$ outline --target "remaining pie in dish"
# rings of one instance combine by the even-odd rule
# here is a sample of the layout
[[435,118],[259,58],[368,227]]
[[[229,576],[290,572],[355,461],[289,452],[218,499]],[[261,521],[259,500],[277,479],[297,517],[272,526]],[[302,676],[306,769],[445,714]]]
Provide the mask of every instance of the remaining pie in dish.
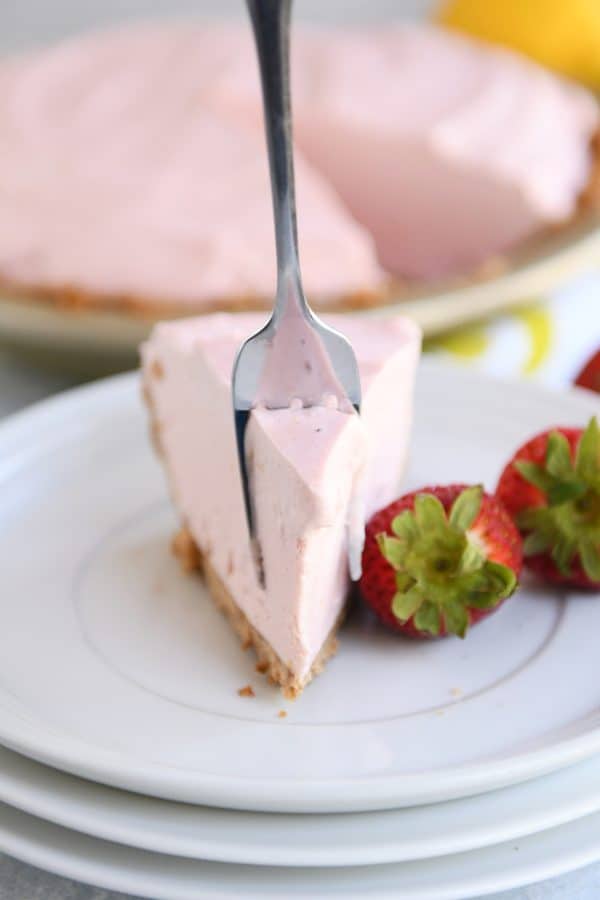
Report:
[[363,401],[361,417],[325,407],[253,410],[248,426],[246,446],[266,587],[259,586],[248,537],[237,458],[230,385],[233,358],[242,341],[263,322],[260,314],[218,315],[157,325],[142,350],[144,386],[154,432],[183,529],[174,545],[187,568],[202,567],[211,594],[244,642],[255,647],[259,665],[290,697],[299,694],[336,648],[335,634],[344,612],[348,590],[348,533],[357,515],[368,516],[396,496],[406,459],[411,429],[413,384],[420,350],[420,331],[409,321],[400,317],[384,320],[332,317],[331,322],[348,336],[354,347],[361,371]]
[[[427,280],[474,271],[482,263],[545,228],[569,220],[592,177],[593,165],[591,142],[599,126],[598,105],[590,92],[560,79],[522,57],[435,27],[390,26],[306,33],[297,43],[294,89],[295,138],[304,157],[331,183],[352,215],[373,235],[380,264],[395,277]],[[245,113],[248,122],[260,122],[260,98],[256,82],[248,77],[243,57],[220,78],[218,98],[221,107]]]
[[[213,91],[220,76],[241,53],[247,61],[251,78],[256,73],[249,28],[188,25],[137,27],[76,40],[25,58],[0,65],[0,278],[7,290],[78,304],[130,309],[157,315],[270,305],[275,277],[274,237],[268,165],[263,132],[216,108]],[[296,165],[299,224],[305,290],[320,305],[361,305],[374,301],[385,280],[369,233],[348,215],[332,186],[299,156]]]
[[[137,26],[80,38],[0,64],[0,282],[5,294],[113,310],[131,310],[153,317],[270,306],[274,275],[274,241],[256,64],[249,26],[181,23]],[[571,219],[593,174],[591,142],[598,125],[598,108],[592,95],[510,52],[494,49],[434,27],[390,27],[295,31],[293,84],[301,259],[307,293],[319,308],[362,306],[384,301],[396,278],[424,280],[473,271],[491,257],[508,252],[530,235]]]

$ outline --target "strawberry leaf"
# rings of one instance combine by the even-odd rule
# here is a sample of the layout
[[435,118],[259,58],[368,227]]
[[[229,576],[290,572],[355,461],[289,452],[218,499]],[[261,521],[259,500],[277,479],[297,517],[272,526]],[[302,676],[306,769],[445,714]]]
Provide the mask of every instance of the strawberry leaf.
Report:
[[588,482],[596,487],[596,489],[600,489],[600,431],[596,417],[593,417],[590,421],[579,442],[576,456],[575,467],[577,473],[583,480]]
[[467,541],[460,562],[460,571],[464,574],[468,574],[476,571],[480,569],[485,559],[480,549],[474,541]]
[[586,574],[593,582],[600,582],[600,547],[593,545],[590,541],[585,541],[580,544],[579,550],[581,563]]
[[439,499],[431,494],[420,494],[415,498],[414,507],[416,521],[420,529],[425,532],[444,531],[447,526],[447,517],[443,506]]
[[554,431],[548,437],[546,452],[546,471],[551,475],[559,479],[567,479],[572,476],[573,470],[569,442],[562,432]]
[[564,503],[577,499],[585,494],[587,489],[585,483],[573,478],[569,480],[561,481],[557,481],[548,488],[547,495],[548,506],[559,506]]
[[490,609],[498,605],[502,599],[509,597],[515,590],[517,586],[517,578],[512,568],[487,560],[480,571],[470,576],[468,585],[469,595],[468,606],[479,609]]
[[545,471],[543,467],[531,462],[523,460],[515,460],[514,465],[517,470],[524,479],[545,494],[551,487],[553,483],[553,478]]
[[545,522],[549,519],[547,507],[531,507],[521,510],[516,516],[516,520],[518,527],[522,530],[543,530]]
[[394,596],[392,604],[392,611],[396,617],[400,622],[404,623],[411,619],[421,606],[424,600],[423,594],[417,587],[413,587],[404,593],[398,592]]
[[418,535],[419,529],[413,514],[410,510],[406,510],[394,518],[391,523],[391,529],[394,533],[398,537],[407,541],[415,539]]
[[395,576],[396,586],[397,591],[402,592],[408,591],[415,584],[415,580],[408,572],[402,571],[398,571]]
[[384,533],[377,536],[378,545],[383,556],[395,569],[402,570],[406,554],[406,543],[396,538],[391,537]]
[[441,625],[441,616],[439,607],[428,601],[424,601],[417,611],[414,618],[414,623],[416,628],[423,632],[427,632],[434,636],[439,636]]
[[558,568],[564,575],[570,575],[571,571],[571,562],[576,551],[577,545],[574,539],[562,533],[558,538],[554,546],[552,553],[552,557]]
[[506,598],[512,595],[518,586],[518,580],[514,570],[507,566],[490,560],[486,561],[484,569],[490,580],[492,591],[497,593],[502,598]]
[[476,572],[482,566],[485,561],[485,557],[477,545],[472,541],[467,541],[463,554],[460,561],[460,571],[466,575],[470,572]]
[[467,531],[474,523],[480,511],[483,497],[483,488],[479,485],[467,488],[461,492],[454,502],[450,511],[449,520],[451,526],[461,531]]
[[551,548],[551,540],[549,536],[544,534],[541,532],[531,532],[525,539],[523,543],[523,552],[525,556],[537,555],[546,551]]
[[444,619],[447,631],[463,638],[465,637],[469,626],[469,615],[466,608],[459,603],[454,603],[444,606]]

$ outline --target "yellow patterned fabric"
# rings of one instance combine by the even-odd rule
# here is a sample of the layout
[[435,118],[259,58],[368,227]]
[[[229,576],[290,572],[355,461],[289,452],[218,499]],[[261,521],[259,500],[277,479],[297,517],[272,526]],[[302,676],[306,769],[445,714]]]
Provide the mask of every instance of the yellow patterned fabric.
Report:
[[600,347],[600,273],[584,277],[546,299],[533,299],[528,303],[487,322],[462,328],[426,342],[425,351],[446,355],[462,363],[500,377],[521,377],[532,378],[557,387],[569,385],[587,359]]

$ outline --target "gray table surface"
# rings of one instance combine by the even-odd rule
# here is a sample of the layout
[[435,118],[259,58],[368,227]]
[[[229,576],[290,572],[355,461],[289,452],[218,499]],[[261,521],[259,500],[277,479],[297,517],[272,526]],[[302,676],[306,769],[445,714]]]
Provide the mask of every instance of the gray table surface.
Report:
[[[134,900],[133,896],[90,887],[45,873],[40,870],[23,864],[0,854],[0,900]],[[563,877],[522,889],[489,896],[486,900],[597,900],[600,896],[600,864]]]
[[[99,889],[54,876],[0,854],[0,900],[119,900],[127,900],[125,895]],[[0,418],[17,411],[38,400],[76,384],[76,379],[58,373],[39,370],[26,362],[0,351]],[[551,881],[517,890],[495,895],[491,900],[598,900],[600,896],[600,862],[599,864]]]

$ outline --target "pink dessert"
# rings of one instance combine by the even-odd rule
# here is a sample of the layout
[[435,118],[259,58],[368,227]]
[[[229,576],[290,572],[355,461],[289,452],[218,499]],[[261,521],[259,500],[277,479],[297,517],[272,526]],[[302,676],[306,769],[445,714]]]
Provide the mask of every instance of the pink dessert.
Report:
[[[245,58],[251,78],[256,74],[249,27],[182,25],[135,27],[72,41],[0,66],[0,280],[16,287],[80,293],[82,300],[137,301],[140,307],[191,308],[269,306],[275,277],[275,251],[267,160],[262,132],[213,107],[214,85],[232,61]],[[352,301],[379,290],[384,280],[369,234],[348,215],[332,187],[301,157],[296,167],[300,245],[306,291],[321,305]]]
[[[296,139],[304,156],[334,187],[350,212],[373,235],[381,265],[395,275],[427,280],[461,272],[469,272],[489,258],[506,251],[543,228],[568,220],[574,214],[581,194],[590,180],[593,165],[591,142],[600,124],[597,102],[589,91],[564,81],[521,56],[433,27],[387,25],[369,28],[308,32],[297,42],[293,83]],[[252,123],[261,119],[257,82],[247,77],[247,61],[239,56],[236,66],[224,69],[218,84],[218,101]]]
[[246,447],[267,587],[260,588],[250,551],[238,467],[229,382],[235,353],[243,339],[262,323],[259,315],[223,315],[158,325],[143,349],[144,384],[172,495],[186,530],[177,543],[188,563],[201,562],[212,596],[245,642],[254,644],[262,668],[291,695],[298,694],[334,651],[336,630],[344,611],[349,584],[348,561],[349,530],[356,525],[357,511],[362,509],[362,519],[395,497],[406,459],[411,427],[413,386],[420,345],[419,329],[401,317],[383,321],[343,317],[330,319],[352,341],[360,366],[364,398],[361,417],[325,407],[275,410],[255,409],[249,422]]
[[[248,25],[178,24],[132,27],[73,40],[0,65],[0,283],[13,292],[65,301],[140,308],[153,314],[269,306],[274,269],[273,237],[256,63]],[[326,307],[365,305],[384,297],[389,274],[423,280],[472,269],[546,227],[569,220],[592,174],[591,139],[598,126],[598,109],[592,94],[565,82],[520,57],[435,28],[388,26],[359,29],[295,30],[293,84],[301,257],[306,288],[313,302]]]

